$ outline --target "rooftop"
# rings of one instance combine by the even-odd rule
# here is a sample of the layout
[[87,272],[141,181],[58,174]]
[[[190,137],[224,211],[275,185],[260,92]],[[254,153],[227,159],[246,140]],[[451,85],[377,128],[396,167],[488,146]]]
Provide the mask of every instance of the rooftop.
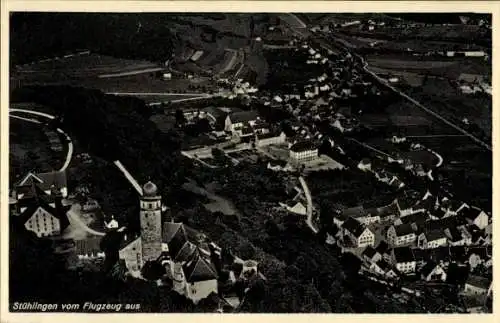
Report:
[[415,259],[411,249],[408,247],[398,247],[400,248],[395,248],[393,249],[394,255],[395,258],[397,263],[402,263],[411,262],[415,261]]
[[397,236],[399,237],[409,235],[413,233],[415,233],[413,226],[410,224],[403,224],[395,226],[396,237]]
[[480,288],[487,289],[489,288],[491,284],[491,280],[485,277],[473,275],[469,275],[468,280],[467,278],[466,284],[474,286]]
[[310,141],[302,141],[295,143],[290,149],[291,151],[296,152],[300,152],[309,151],[317,149],[316,145],[314,144]]
[[357,220],[351,217],[350,216],[342,225],[342,227],[346,230],[352,233],[355,237],[359,237],[364,232],[366,228]]
[[253,121],[257,119],[258,117],[258,113],[259,112],[251,110],[253,111],[244,111],[234,112],[229,115],[230,118],[232,123],[239,123]]

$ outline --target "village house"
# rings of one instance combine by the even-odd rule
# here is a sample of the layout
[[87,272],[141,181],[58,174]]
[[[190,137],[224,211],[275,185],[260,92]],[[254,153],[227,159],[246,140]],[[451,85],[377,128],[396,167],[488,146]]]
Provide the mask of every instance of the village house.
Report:
[[[65,171],[51,171],[53,172],[38,173],[34,173],[30,172],[16,185],[16,189],[34,184],[50,195],[53,191],[52,188],[54,187],[60,191],[63,198],[66,198],[68,194],[66,174]],[[24,198],[21,192],[16,197],[18,200]]]
[[427,212],[421,211],[420,212],[411,214],[404,217],[398,218],[394,221],[394,225],[409,224],[415,224],[418,226],[424,223],[429,220],[429,217]]
[[256,123],[259,118],[257,111],[236,111],[238,112],[233,112],[228,115],[225,120],[225,130],[229,132],[237,132],[240,134],[242,129],[247,125],[252,126]]
[[389,243],[393,246],[399,247],[400,246],[407,245],[411,244],[415,242],[417,238],[417,226],[414,224],[402,224],[400,225],[394,225],[389,228],[387,232],[387,238]]
[[491,280],[485,277],[478,276],[474,275],[469,275],[464,286],[464,291],[463,289],[464,294],[469,295],[487,295],[491,287]]
[[404,274],[412,274],[416,272],[416,265],[417,267],[416,261],[411,249],[408,247],[399,247],[393,249],[391,255],[391,263],[395,265],[396,269],[400,272]]
[[449,245],[454,246],[461,246],[468,245],[472,244],[472,235],[463,227],[449,227],[445,229],[445,233],[448,239],[448,241]]
[[286,136],[284,132],[278,133],[280,134],[269,132],[271,133],[263,134],[258,134],[258,133],[255,135],[256,139],[255,138],[255,143],[257,147],[261,147],[271,145],[277,145],[284,144],[286,141]]
[[318,150],[317,146],[310,141],[300,141],[294,144],[289,148],[290,154],[290,159],[295,162],[303,162],[310,161],[314,160],[318,158]]
[[430,249],[448,245],[448,239],[444,229],[442,228],[440,229],[427,229],[418,236],[418,247],[422,249]]
[[404,217],[415,213],[419,213],[422,208],[417,206],[416,207],[417,200],[413,198],[405,196],[406,197],[403,197],[397,198],[395,202],[398,208],[400,217]]
[[443,267],[439,264],[433,261],[428,261],[423,267],[420,271],[421,279],[422,279],[426,281],[446,281],[447,275],[447,274]]
[[478,208],[474,207],[472,207],[463,211],[463,215],[468,223],[476,225],[480,230],[482,230],[488,226],[489,222],[489,216],[483,211]]
[[454,216],[458,214],[464,210],[470,208],[470,207],[467,203],[461,202],[454,200],[449,199],[442,201],[440,204],[440,208],[447,213],[445,217],[451,216]]
[[377,209],[378,214],[381,222],[394,222],[396,218],[399,214],[399,211],[397,207],[394,203],[391,203],[391,204],[378,208]]
[[391,280],[399,278],[400,274],[398,270],[392,266],[389,262],[383,259],[378,261],[375,264],[375,265],[377,269],[375,270],[386,278]]
[[191,259],[184,264],[177,263],[173,263],[170,267],[172,271],[173,281],[173,289],[180,294],[185,296],[196,304],[201,300],[213,293],[218,294],[217,272],[211,263],[199,252],[195,252]]
[[374,272],[374,273],[379,275],[384,276],[387,268],[388,268],[387,263],[385,260],[379,260],[375,262],[372,262],[370,266],[370,268],[369,266],[370,271]]
[[37,237],[42,238],[58,236],[63,233],[64,229],[70,224],[66,213],[70,206],[63,206],[62,201],[62,196],[61,192],[54,188],[51,196],[54,200],[54,206],[51,206],[43,196],[37,194],[33,199],[26,200],[22,210],[15,220],[19,222],[25,229],[34,233]]
[[376,262],[382,259],[382,254],[377,251],[373,246],[367,246],[363,252],[362,255],[363,260],[368,263],[371,263]]
[[347,208],[342,210],[341,214],[341,218],[345,220],[351,217],[355,219],[364,225],[368,225],[374,223],[380,222],[380,216],[375,208],[367,209],[363,206],[357,206],[355,207]]
[[375,242],[375,236],[373,232],[368,228],[355,219],[349,218],[342,224],[342,228],[344,233],[351,241],[356,247],[361,248],[359,247],[373,246]]

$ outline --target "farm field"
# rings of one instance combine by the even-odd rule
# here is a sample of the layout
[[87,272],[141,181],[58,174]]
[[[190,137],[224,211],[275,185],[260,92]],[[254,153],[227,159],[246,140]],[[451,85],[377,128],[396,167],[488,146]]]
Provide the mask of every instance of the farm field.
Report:
[[128,72],[146,70],[159,67],[158,63],[140,60],[133,60],[116,58],[98,54],[90,53],[88,54],[76,55],[68,57],[60,57],[57,59],[44,60],[27,64],[16,66],[15,69],[16,74],[25,75],[35,78],[40,74],[50,73],[63,74],[70,78],[75,78],[94,77],[102,75]]
[[428,74],[453,79],[458,79],[460,75],[464,73],[469,74],[478,74],[488,76],[492,76],[492,71],[490,63],[482,59],[472,58],[460,58],[448,59],[440,57],[432,58],[425,57],[425,58],[406,55],[367,55],[368,68],[376,72],[377,69],[416,73],[423,74]]
[[205,93],[208,91],[216,89],[216,85],[207,78],[197,78],[189,79],[183,78],[167,80],[162,80],[153,72],[145,74],[130,75],[126,76],[109,78],[103,78],[87,75],[82,75],[86,72],[81,73],[80,78],[67,77],[64,71],[57,73],[47,73],[35,75],[22,75],[19,79],[17,74],[13,76],[18,80],[13,82],[13,86],[26,85],[67,85],[101,90],[106,93],[124,92],[127,93],[162,93],[167,92],[190,93]]

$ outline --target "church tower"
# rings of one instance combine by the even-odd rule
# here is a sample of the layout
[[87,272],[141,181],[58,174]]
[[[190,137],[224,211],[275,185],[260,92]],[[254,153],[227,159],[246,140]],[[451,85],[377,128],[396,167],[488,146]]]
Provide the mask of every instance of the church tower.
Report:
[[162,210],[161,201],[161,196],[158,194],[156,185],[151,182],[147,182],[143,187],[143,195],[140,200],[140,221],[141,229],[142,251],[143,264],[147,261],[157,260],[162,251],[162,235],[161,214]]

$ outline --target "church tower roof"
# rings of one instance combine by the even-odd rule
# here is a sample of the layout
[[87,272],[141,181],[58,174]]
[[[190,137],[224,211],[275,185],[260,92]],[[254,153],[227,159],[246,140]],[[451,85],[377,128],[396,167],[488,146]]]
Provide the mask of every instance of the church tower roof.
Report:
[[144,196],[154,196],[156,195],[158,190],[156,185],[150,181],[148,181],[143,187],[143,192]]

